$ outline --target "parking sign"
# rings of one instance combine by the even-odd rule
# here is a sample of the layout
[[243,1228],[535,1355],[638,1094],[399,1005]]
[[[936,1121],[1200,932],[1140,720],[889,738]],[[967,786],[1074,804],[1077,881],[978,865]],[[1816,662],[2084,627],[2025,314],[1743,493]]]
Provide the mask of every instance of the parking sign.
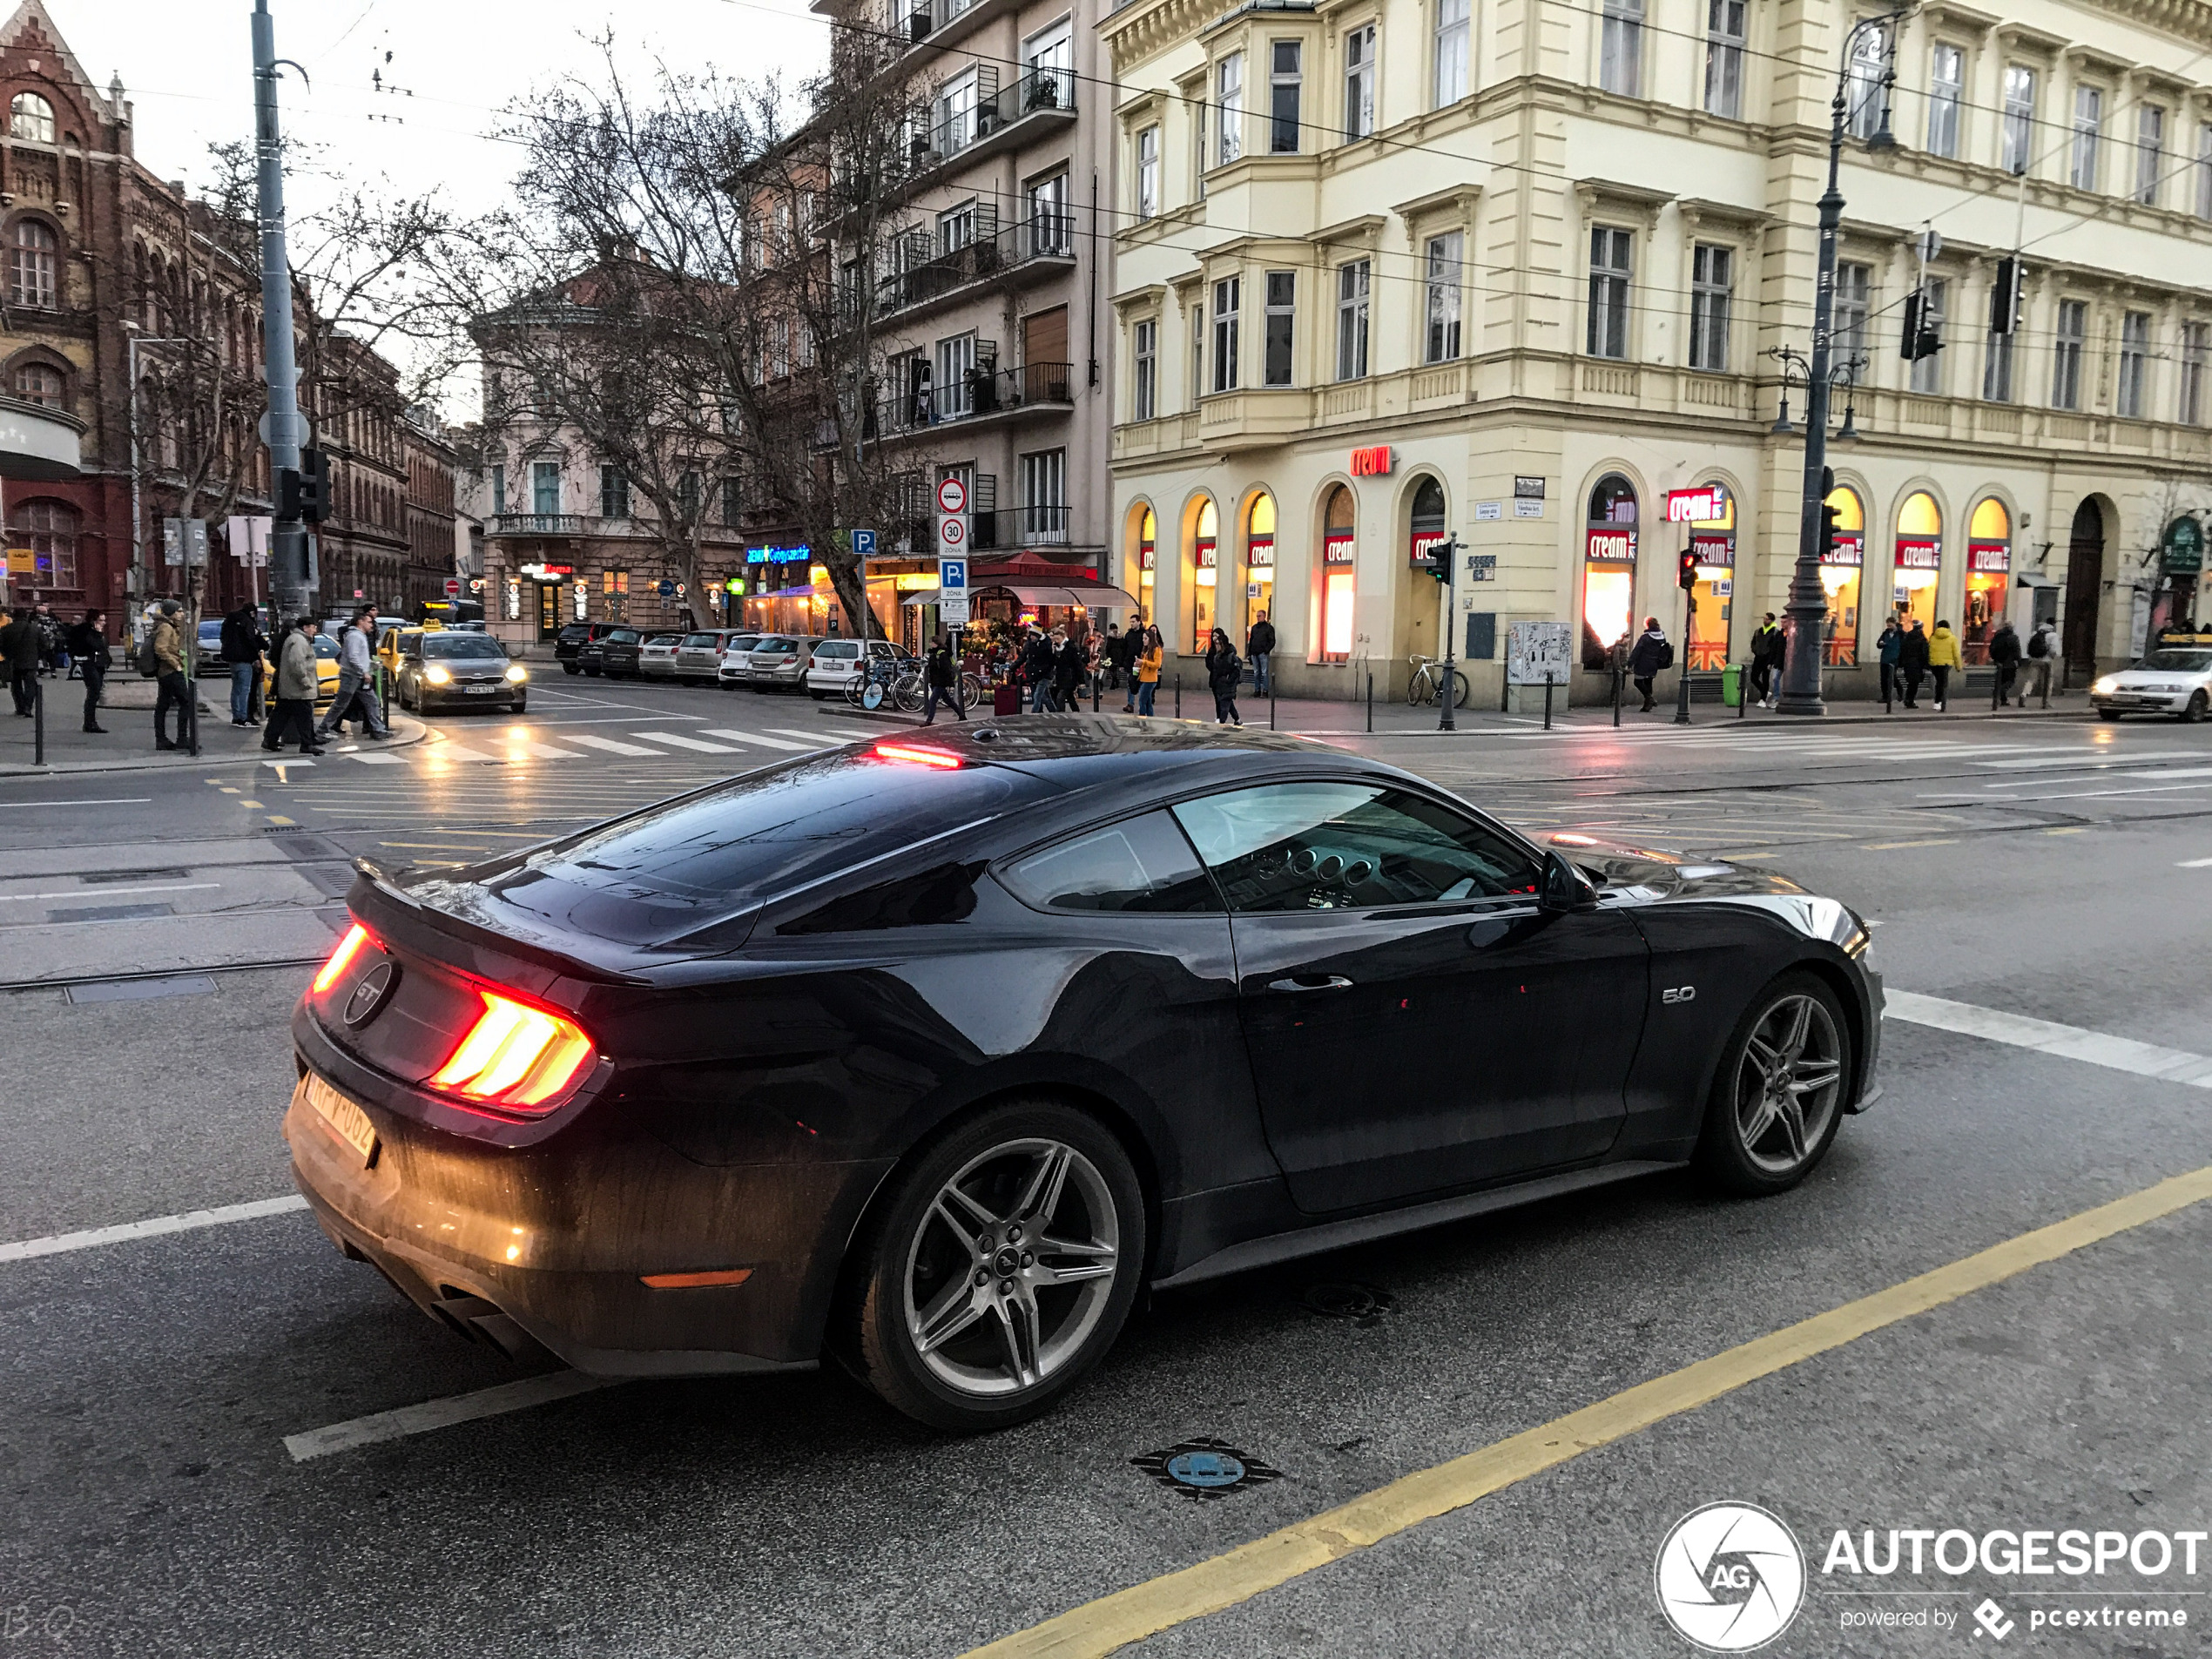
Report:
[[948,557],[940,560],[940,592],[939,604],[941,620],[948,625],[965,625],[968,620],[968,562],[964,557]]
[[876,533],[871,529],[855,529],[851,532],[851,543],[852,550],[856,558],[862,560],[871,559],[874,556],[876,549]]

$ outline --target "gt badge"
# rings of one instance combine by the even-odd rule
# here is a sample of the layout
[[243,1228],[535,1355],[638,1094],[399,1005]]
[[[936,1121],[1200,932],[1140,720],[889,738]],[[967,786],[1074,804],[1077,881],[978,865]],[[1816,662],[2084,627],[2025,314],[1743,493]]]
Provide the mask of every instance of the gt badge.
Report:
[[1695,1000],[1696,989],[1694,986],[1663,988],[1662,995],[1662,1004],[1670,1005],[1687,1003]]

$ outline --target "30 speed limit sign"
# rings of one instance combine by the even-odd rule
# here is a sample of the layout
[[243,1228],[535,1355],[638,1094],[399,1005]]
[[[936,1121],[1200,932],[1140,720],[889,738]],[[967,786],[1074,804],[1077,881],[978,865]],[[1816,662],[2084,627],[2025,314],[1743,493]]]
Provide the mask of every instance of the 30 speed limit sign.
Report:
[[940,556],[961,556],[966,554],[970,541],[969,495],[966,482],[958,475],[948,475],[939,482],[936,496],[938,508],[937,549]]

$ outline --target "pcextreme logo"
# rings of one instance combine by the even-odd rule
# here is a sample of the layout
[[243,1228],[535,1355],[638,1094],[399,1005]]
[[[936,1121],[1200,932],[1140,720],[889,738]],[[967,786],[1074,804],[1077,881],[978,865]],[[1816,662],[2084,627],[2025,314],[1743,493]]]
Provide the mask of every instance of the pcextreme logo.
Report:
[[1788,1527],[1775,1514],[1757,1506],[1725,1501],[1704,1505],[1677,1520],[1661,1545],[1656,1568],[1656,1588],[1660,1608],[1678,1635],[1702,1649],[1717,1653],[1744,1653],[1769,1644],[1788,1629],[1805,1598],[1806,1568],[1803,1553]]

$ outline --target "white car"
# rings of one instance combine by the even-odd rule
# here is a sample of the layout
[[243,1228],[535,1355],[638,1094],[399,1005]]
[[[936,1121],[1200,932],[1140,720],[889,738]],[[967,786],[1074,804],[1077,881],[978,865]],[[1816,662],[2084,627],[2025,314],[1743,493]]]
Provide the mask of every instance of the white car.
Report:
[[[815,699],[820,700],[842,692],[860,672],[861,641],[831,638],[816,643],[805,678],[806,688]],[[897,661],[900,654],[887,640],[867,641],[868,654],[886,662]]]
[[2101,718],[2112,721],[2128,712],[2168,713],[2189,724],[2202,721],[2212,702],[2212,647],[2170,645],[2154,650],[2137,664],[2097,679],[2090,688],[2090,701]]
[[677,652],[684,637],[678,633],[664,632],[646,636],[641,644],[638,655],[638,670],[641,677],[651,679],[669,680],[675,677],[677,670]]

